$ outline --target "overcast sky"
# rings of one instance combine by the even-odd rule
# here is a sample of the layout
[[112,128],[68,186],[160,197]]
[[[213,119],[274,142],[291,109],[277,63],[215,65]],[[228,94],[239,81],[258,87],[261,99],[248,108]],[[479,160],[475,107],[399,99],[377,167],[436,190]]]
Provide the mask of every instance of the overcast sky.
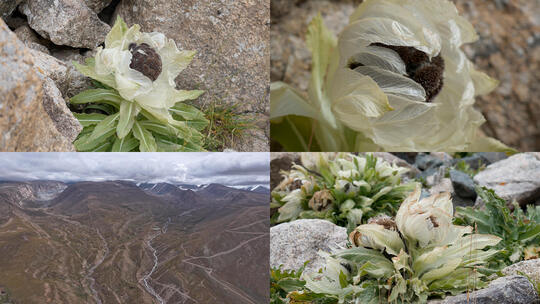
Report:
[[243,186],[264,185],[269,188],[269,153],[0,153],[0,181],[54,180],[67,182],[82,181],[123,180],[131,180],[137,182],[164,182],[197,184],[218,183],[231,186]]

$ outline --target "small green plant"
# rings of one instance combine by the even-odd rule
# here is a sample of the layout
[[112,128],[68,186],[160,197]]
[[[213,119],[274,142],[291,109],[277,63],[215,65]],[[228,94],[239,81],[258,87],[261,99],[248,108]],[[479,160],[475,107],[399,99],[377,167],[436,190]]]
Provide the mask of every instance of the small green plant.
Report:
[[420,200],[421,189],[420,185],[401,205],[394,220],[386,215],[371,219],[367,224],[359,225],[348,237],[353,247],[337,250],[330,254],[323,254],[326,258],[326,266],[318,273],[302,276],[306,283],[303,289],[291,292],[286,296],[294,303],[426,303],[428,298],[443,297],[449,294],[456,294],[486,286],[486,278],[478,269],[497,253],[496,249],[482,250],[487,247],[496,245],[500,240],[498,236],[472,233],[474,228],[467,226],[459,226],[452,224],[453,208],[449,193],[442,193]]
[[457,207],[457,216],[455,220],[455,224],[471,225],[475,227],[479,233],[488,233],[499,237],[503,240],[495,247],[501,251],[490,261],[489,268],[496,270],[515,263],[524,259],[538,258],[540,251],[540,206],[528,206],[526,215],[516,202],[513,203],[514,211],[510,210],[505,200],[497,196],[493,190],[482,187],[477,187],[476,191],[481,199],[485,202],[485,209],[477,209],[470,207]]
[[284,172],[284,180],[272,192],[272,200],[271,207],[278,210],[271,218],[272,224],[299,219],[324,219],[352,230],[365,219],[381,214],[395,214],[401,202],[414,187],[415,183],[401,184],[401,176],[409,170],[370,155],[362,156],[346,153],[341,153],[336,155],[321,153],[302,154],[303,167],[295,164],[290,172]]
[[475,169],[471,168],[469,164],[462,160],[458,162],[457,162],[455,166],[453,167],[457,170],[465,173],[468,175],[472,178],[473,177],[481,171],[485,169],[485,165],[484,164],[480,164],[480,160],[478,161],[479,163],[478,169]]
[[84,128],[74,143],[75,148],[79,151],[109,151],[122,152],[137,151],[146,152],[163,151],[178,152],[203,150],[203,136],[200,132],[207,126],[208,122],[200,110],[183,102],[197,98],[204,92],[199,90],[177,90],[175,80],[179,73],[188,66],[196,53],[192,51],[179,51],[173,39],[167,39],[162,33],[148,33],[140,32],[140,25],[134,25],[129,29],[126,23],[119,17],[105,40],[105,48],[98,48],[95,58],[86,59],[86,66],[74,62],[75,67],[84,75],[93,79],[95,88],[84,91],[70,99],[71,108],[82,107],[75,115]]
[[271,297],[270,304],[282,304],[286,303],[286,297],[289,292],[297,290],[304,288],[305,282],[301,277],[303,271],[308,262],[305,262],[303,267],[296,271],[292,270],[281,270],[282,266],[276,268],[272,268],[270,274],[270,291]]
[[220,151],[227,147],[232,147],[236,139],[242,136],[245,131],[253,126],[253,121],[248,119],[241,118],[235,111],[239,104],[229,105],[213,103],[202,111],[209,122],[207,127],[203,130],[203,134],[205,134],[205,143],[204,148],[211,151]]

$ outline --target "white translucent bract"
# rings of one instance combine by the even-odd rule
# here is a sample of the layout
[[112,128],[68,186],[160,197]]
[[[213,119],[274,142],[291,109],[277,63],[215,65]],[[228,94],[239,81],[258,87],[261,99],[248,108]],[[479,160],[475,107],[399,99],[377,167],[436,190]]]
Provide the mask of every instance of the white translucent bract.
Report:
[[[473,108],[476,96],[489,93],[499,82],[476,70],[460,48],[463,44],[475,41],[478,37],[471,24],[459,15],[454,4],[447,0],[365,0],[350,18],[350,22],[336,39],[324,25],[320,16],[313,19],[308,32],[307,43],[313,54],[312,76],[307,99],[301,93],[283,83],[272,84],[271,103],[271,118],[289,115],[305,116],[317,121],[313,133],[322,151],[361,151],[377,149],[391,151],[477,151],[510,150],[497,140],[478,135],[479,127],[485,120],[481,113]],[[432,58],[440,55],[444,61],[443,88],[431,102],[426,102],[426,92],[420,84],[407,77],[405,64],[397,53],[387,48],[371,45],[375,43],[388,45],[414,47]],[[358,132],[356,138],[346,135],[346,127]],[[352,69],[348,67],[351,61],[360,61],[363,65]]]

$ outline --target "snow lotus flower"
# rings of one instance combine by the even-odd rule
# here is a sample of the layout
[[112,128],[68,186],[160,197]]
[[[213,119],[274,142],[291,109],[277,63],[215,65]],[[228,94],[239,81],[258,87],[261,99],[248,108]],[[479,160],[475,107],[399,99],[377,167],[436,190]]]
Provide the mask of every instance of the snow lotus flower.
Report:
[[[421,187],[417,187],[413,193],[403,202],[394,220],[387,216],[379,216],[371,219],[368,223],[356,227],[348,236],[353,247],[337,249],[331,254],[325,254],[327,265],[317,273],[304,275],[306,290],[301,294],[303,300],[322,299],[333,299],[340,303],[381,303],[381,297],[387,297],[388,302],[411,303],[426,303],[429,296],[444,296],[449,293],[456,294],[472,288],[481,288],[487,285],[484,275],[479,269],[499,252],[493,249],[483,250],[489,246],[496,246],[501,240],[498,236],[472,233],[472,228],[452,225],[452,203],[448,193],[433,196],[420,200]],[[289,295],[293,299],[300,294],[295,292]]]
[[[297,149],[310,149],[306,139],[314,138],[319,149],[327,151],[372,151],[377,150],[400,151],[475,151],[510,150],[505,145],[494,139],[479,135],[479,127],[485,120],[481,113],[473,108],[476,96],[490,93],[499,82],[476,70],[460,48],[463,44],[474,42],[478,37],[471,24],[458,14],[456,7],[448,0],[365,0],[350,18],[350,22],[337,38],[325,27],[320,16],[313,19],[308,31],[307,44],[312,53],[312,75],[306,99],[303,93],[281,82],[273,83],[271,87],[271,117],[275,126],[288,124],[297,136]],[[287,146],[290,141],[275,139]]]
[[[189,65],[195,55],[195,51],[180,51],[173,40],[158,32],[146,33],[140,31],[140,26],[136,24],[129,28],[119,16],[106,38],[104,47],[99,47],[94,58],[87,60],[86,65],[74,64],[81,73],[99,82],[102,87],[94,90],[88,90],[72,98],[71,103],[77,104],[103,102],[113,106],[117,111],[106,118],[81,114],[76,115],[84,126],[86,124],[90,126],[100,121],[95,128],[94,134],[78,140],[75,147],[81,147],[85,150],[92,150],[95,145],[106,144],[111,128],[115,128],[117,137],[121,141],[116,141],[120,147],[133,147],[136,142],[140,142],[139,151],[182,151],[203,150],[200,146],[203,137],[198,131],[202,130],[207,124],[204,114],[195,108],[181,102],[198,98],[204,92],[199,90],[176,90],[175,78]],[[124,145],[121,140],[127,140],[130,144]],[[154,138],[153,134],[160,134]]]

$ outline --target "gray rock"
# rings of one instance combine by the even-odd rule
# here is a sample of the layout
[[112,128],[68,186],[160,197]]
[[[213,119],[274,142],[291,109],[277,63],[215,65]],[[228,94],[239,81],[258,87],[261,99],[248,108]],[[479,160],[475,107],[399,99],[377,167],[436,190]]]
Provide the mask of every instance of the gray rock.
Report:
[[475,155],[462,158],[457,158],[453,160],[453,164],[457,164],[458,162],[462,161],[469,165],[470,168],[477,170],[482,166],[486,166],[498,161],[508,158],[508,156],[503,152],[481,152],[473,154]]
[[110,31],[110,26],[100,20],[95,12],[88,8],[82,0],[57,0],[53,1],[45,0],[24,1],[20,6],[21,12],[27,16],[29,25],[33,29],[43,37],[48,39],[58,45],[64,45],[82,48],[94,48],[104,41],[106,34]]
[[265,152],[270,150],[269,146],[270,130],[269,122],[267,114],[252,113],[248,113],[243,115],[239,114],[241,120],[252,121],[254,126],[255,127],[245,130],[244,133],[238,139],[234,141],[231,148],[237,151]]
[[473,200],[475,199],[477,195],[475,191],[475,185],[473,180],[470,176],[463,172],[455,169],[450,169],[450,178],[452,182],[455,193],[459,196],[463,198],[469,198]]
[[66,61],[58,60],[57,58],[41,52],[32,50],[32,55],[34,58],[35,65],[41,72],[45,76],[53,80],[60,91],[61,91],[64,98],[69,98],[90,87],[91,82],[89,78],[83,75],[76,70],[71,61],[74,60],[79,62],[83,62],[83,56],[79,55],[78,61],[76,56],[70,57],[66,56]]
[[438,157],[430,154],[420,153],[419,153],[416,158],[415,163],[416,167],[417,167],[421,170],[426,170],[438,167],[443,165],[444,163],[445,162]]
[[46,78],[43,87],[44,94],[43,99],[43,105],[45,110],[53,122],[59,132],[66,138],[72,142],[75,140],[82,129],[82,127],[67,106],[65,101],[61,93],[51,78]]
[[285,15],[289,13],[294,6],[303,1],[301,0],[272,0],[270,1],[271,7],[270,9],[271,13],[271,17],[273,18],[277,18]]
[[338,226],[328,221],[315,219],[303,219],[277,225],[270,228],[270,267],[277,267],[283,264],[283,269],[292,269],[296,270],[303,266],[304,262],[310,261],[306,268],[305,273],[312,273],[324,266],[324,259],[318,255],[319,250],[329,252],[333,249],[339,246],[344,247],[348,238],[346,228]]
[[44,84],[46,79],[34,66],[34,60],[31,54],[31,50],[18,40],[15,34],[9,30],[6,24],[0,19],[0,96],[3,96],[0,100],[0,151],[74,151],[71,140],[58,131],[56,126],[49,116],[44,107],[43,101],[46,95]]
[[524,274],[530,277],[533,281],[540,282],[540,259],[533,259],[531,260],[527,260],[505,267],[502,271],[503,274],[507,276],[514,275],[520,275]]
[[433,186],[429,189],[429,193],[432,195],[444,192],[454,193],[454,188],[451,179],[447,178],[442,178],[439,183]]
[[48,49],[45,45],[41,44],[40,40],[34,31],[27,25],[23,25],[23,26],[18,27],[14,32],[21,41],[28,47],[39,51],[47,54],[51,54],[50,53]]
[[4,18],[12,13],[22,0],[2,0],[0,3],[0,18]]
[[451,155],[445,152],[430,152],[429,155],[436,158],[444,162],[442,163],[448,166],[452,164],[453,158]]
[[516,200],[521,205],[534,204],[540,195],[540,161],[534,154],[522,153],[510,157],[501,161],[489,165],[486,169],[475,176],[474,180],[478,185],[485,186],[494,190],[498,196],[508,201]]
[[510,276],[499,278],[491,282],[486,288],[469,293],[470,294],[465,293],[455,296],[449,296],[442,300],[430,301],[429,304],[466,304],[470,303],[485,304],[499,303],[500,304],[536,304],[540,303],[537,293],[533,285],[526,277],[520,276]]
[[113,1],[111,0],[84,0],[85,5],[94,11],[95,13],[99,13],[100,12]]

